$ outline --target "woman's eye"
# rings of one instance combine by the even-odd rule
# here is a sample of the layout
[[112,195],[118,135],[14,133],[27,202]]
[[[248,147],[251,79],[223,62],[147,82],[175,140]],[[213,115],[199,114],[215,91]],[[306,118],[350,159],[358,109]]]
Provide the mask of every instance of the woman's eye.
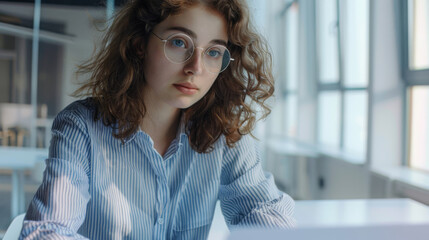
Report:
[[185,41],[181,39],[173,39],[172,41],[172,45],[176,47],[178,47],[185,48],[186,46]]
[[215,58],[220,56],[221,54],[221,52],[217,50],[210,50],[209,52],[208,50],[208,55],[211,57]]

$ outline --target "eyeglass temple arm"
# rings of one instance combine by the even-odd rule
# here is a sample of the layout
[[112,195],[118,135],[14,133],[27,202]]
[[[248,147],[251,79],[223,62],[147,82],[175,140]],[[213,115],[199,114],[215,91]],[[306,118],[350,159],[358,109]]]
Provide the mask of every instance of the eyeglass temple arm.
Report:
[[153,32],[151,32],[151,33],[163,42],[166,42],[167,40],[168,39],[163,39]]

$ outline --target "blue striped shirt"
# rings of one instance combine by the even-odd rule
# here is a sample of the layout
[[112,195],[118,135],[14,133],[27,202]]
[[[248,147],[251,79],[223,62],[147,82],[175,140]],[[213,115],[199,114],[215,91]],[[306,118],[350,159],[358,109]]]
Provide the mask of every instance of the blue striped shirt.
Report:
[[201,154],[193,150],[190,145],[182,123],[176,136],[163,157],[155,150],[152,139],[140,129],[123,143],[112,136],[114,129],[106,126],[100,121],[93,121],[94,108],[88,99],[74,102],[57,115],[52,128],[52,140],[42,183],[35,195],[26,214],[20,239],[198,239],[204,239],[208,236],[217,200],[220,200],[222,212],[229,228],[248,226],[279,227],[290,227],[295,224],[292,215],[294,203],[291,198],[277,189],[271,174],[263,172],[254,141],[251,137],[245,136],[232,148],[227,147],[224,136],[217,141],[212,152]]

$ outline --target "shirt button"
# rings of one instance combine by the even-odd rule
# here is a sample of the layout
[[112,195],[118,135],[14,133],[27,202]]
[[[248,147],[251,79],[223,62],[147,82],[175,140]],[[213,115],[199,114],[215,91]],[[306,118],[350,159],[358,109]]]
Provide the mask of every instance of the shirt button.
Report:
[[159,218],[158,220],[158,224],[163,224],[164,223],[164,219],[163,218]]

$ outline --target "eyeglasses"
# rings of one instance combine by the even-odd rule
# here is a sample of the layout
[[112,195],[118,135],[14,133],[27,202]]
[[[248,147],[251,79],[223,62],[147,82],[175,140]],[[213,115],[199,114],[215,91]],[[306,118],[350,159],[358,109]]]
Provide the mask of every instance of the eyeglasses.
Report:
[[[181,33],[174,34],[170,36],[166,39],[163,39],[154,33],[151,33],[164,43],[164,52],[165,56],[170,62],[179,64],[188,61],[192,57],[194,52],[196,48],[192,39],[188,35]],[[231,61],[234,61],[230,54],[229,50],[225,46],[221,45],[213,45],[203,51],[203,63],[207,71],[214,74],[218,74],[223,71],[227,68]]]

